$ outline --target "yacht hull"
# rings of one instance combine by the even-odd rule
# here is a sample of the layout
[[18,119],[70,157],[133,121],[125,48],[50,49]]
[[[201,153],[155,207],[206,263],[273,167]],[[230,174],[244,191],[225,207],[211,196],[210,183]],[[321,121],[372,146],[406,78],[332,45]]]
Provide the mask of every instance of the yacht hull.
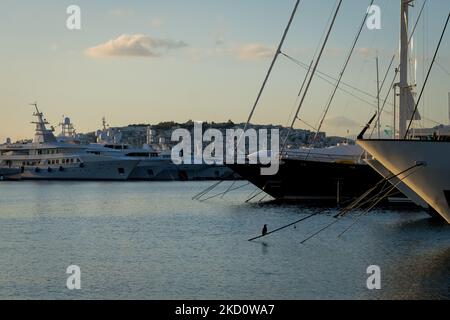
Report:
[[[389,171],[397,175],[412,190],[449,223],[450,223],[450,168],[449,164],[450,152],[450,142],[440,141],[398,140],[358,140],[358,144],[373,156]],[[407,169],[407,172],[400,174]]]
[[120,160],[110,160],[108,161],[104,161],[88,162],[83,165],[52,167],[45,167],[25,168],[20,177],[24,180],[86,180],[95,181],[99,180],[110,181],[124,181],[128,179],[133,169],[134,169],[138,161]]
[[132,171],[129,177],[129,180],[140,180],[151,181],[158,180],[157,178],[163,171],[167,169],[170,164],[166,161],[145,160],[141,160],[137,165]]
[[329,201],[334,203],[357,198],[381,180],[381,177],[369,166],[365,164],[354,164],[330,162],[302,160],[294,159],[283,159],[280,164],[279,170],[277,174],[272,176],[264,176],[260,174],[261,165],[246,164],[238,165],[240,164],[229,165],[229,167],[241,176],[277,200],[285,200],[306,201],[310,202],[319,201]]
[[0,181],[19,180],[21,179],[20,169],[16,168],[0,168]]
[[217,166],[205,164],[188,164],[176,165],[172,163],[166,169],[156,176],[154,180],[163,181],[192,181],[215,180],[220,180],[233,179],[240,178],[235,175],[231,169],[225,166]]

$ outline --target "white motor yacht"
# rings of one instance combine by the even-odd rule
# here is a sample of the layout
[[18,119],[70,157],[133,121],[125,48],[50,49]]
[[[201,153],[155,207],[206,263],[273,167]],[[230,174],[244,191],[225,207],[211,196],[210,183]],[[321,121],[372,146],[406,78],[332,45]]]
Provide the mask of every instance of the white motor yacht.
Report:
[[90,152],[86,146],[62,142],[58,142],[54,135],[52,130],[46,128],[47,122],[44,118],[43,113],[40,112],[36,104],[34,104],[36,111],[34,115],[37,119],[34,123],[36,127],[34,140],[29,143],[23,143],[7,144],[0,146],[0,168],[14,168],[20,170],[20,176],[22,179],[45,180],[127,180],[133,170],[140,161],[129,159],[120,155],[103,155]]
[[[193,164],[185,164],[177,165],[172,162],[171,154],[170,150],[156,150],[148,141],[142,148],[134,147],[130,145],[122,143],[122,134],[119,130],[108,127],[105,118],[103,118],[102,129],[96,132],[97,142],[88,144],[88,152],[93,154],[106,155],[120,154],[124,157],[140,161],[132,172],[129,178],[131,180],[170,181],[212,180],[217,179],[232,178],[236,178],[230,169],[223,165]],[[58,138],[63,141],[76,141],[76,137],[70,120],[66,118],[64,122],[62,133]]]

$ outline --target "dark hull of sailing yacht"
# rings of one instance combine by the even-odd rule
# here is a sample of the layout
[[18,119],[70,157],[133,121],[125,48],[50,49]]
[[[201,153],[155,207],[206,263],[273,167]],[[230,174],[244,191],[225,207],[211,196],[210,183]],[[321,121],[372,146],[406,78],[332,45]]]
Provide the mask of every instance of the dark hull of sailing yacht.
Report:
[[276,175],[268,176],[264,176],[260,174],[261,165],[255,164],[239,164],[229,165],[230,168],[247,180],[277,200],[315,202],[331,202],[335,203],[354,199],[359,197],[376,184],[383,178],[369,166],[365,164],[355,164],[315,161],[292,159],[284,159],[280,164],[279,170]]

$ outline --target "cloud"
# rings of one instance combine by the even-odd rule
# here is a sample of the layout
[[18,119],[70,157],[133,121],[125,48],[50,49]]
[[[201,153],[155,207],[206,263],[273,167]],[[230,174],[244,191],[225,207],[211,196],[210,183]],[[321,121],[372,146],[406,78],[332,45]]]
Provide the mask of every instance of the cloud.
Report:
[[93,58],[114,57],[158,57],[171,50],[183,48],[188,45],[182,41],[176,41],[168,39],[158,39],[148,36],[140,34],[129,35],[125,34],[117,38],[87,49],[85,52],[86,55]]
[[337,128],[347,128],[358,127],[360,124],[357,122],[353,120],[343,116],[338,116],[326,120],[326,125]]
[[274,50],[261,44],[257,43],[251,43],[249,44],[243,45],[238,48],[237,48],[236,52],[239,59],[244,60],[255,60],[268,58],[273,56],[274,52]]

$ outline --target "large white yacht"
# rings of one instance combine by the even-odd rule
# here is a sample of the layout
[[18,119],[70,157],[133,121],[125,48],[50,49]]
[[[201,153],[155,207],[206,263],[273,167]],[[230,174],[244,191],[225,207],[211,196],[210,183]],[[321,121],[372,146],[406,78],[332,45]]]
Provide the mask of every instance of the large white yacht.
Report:
[[131,173],[139,161],[128,159],[120,155],[102,155],[90,152],[89,148],[85,146],[63,142],[59,142],[54,135],[52,130],[46,128],[47,122],[42,114],[35,103],[34,105],[36,111],[34,115],[37,119],[34,123],[36,126],[34,139],[32,142],[11,144],[11,143],[0,146],[0,168],[8,168],[19,169],[20,178],[24,179],[43,180],[127,180]]
[[[158,150],[158,146],[153,147],[149,141],[141,148],[122,143],[122,133],[118,130],[108,127],[105,118],[103,118],[102,125],[102,129],[96,132],[96,143],[89,143],[87,152],[102,155],[109,155],[120,154],[124,157],[140,161],[133,170],[129,178],[131,180],[170,181],[213,180],[215,179],[234,178],[231,170],[225,166],[202,164],[188,164],[177,165],[172,162],[170,150]],[[61,135],[59,137],[66,141],[73,141],[77,138],[73,133],[73,125],[66,118]]]
[[373,156],[378,166],[382,166],[385,179],[393,177],[402,183],[412,192],[450,224],[450,131],[448,127],[442,126],[431,129],[408,130],[408,121],[418,120],[409,111],[414,108],[411,96],[411,87],[408,83],[407,73],[408,67],[408,17],[409,1],[401,0],[401,54],[400,77],[399,138],[390,140],[382,139],[364,139],[362,132],[358,138],[358,144]]
[[118,155],[130,159],[138,161],[138,163],[132,171],[128,179],[131,180],[160,180],[158,177],[165,171],[174,165],[170,158],[165,158],[159,155],[158,153],[151,149],[135,148],[125,144],[105,143],[93,143],[88,145],[87,153],[92,154],[110,156],[116,156]]

